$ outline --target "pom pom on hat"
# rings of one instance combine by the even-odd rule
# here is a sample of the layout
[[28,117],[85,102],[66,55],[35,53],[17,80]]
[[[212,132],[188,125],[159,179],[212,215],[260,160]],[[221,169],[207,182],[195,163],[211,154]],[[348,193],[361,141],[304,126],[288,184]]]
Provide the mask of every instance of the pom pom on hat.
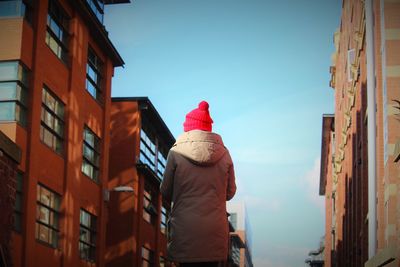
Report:
[[186,119],[183,125],[184,126],[184,130],[185,132],[189,131],[194,130],[212,131],[212,125],[213,121],[210,116],[209,111],[209,105],[206,101],[202,101],[198,104],[198,108],[195,109],[190,112],[186,115]]

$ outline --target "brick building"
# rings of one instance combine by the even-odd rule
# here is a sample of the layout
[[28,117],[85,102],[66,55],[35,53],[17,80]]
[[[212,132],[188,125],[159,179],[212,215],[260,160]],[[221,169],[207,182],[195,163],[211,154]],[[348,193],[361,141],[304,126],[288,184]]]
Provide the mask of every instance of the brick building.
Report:
[[400,165],[399,161],[400,143],[400,122],[398,121],[400,93],[400,0],[381,0],[367,1],[346,0],[342,2],[342,13],[340,27],[334,35],[335,50],[331,72],[332,76],[330,84],[335,91],[335,116],[324,116],[323,121],[321,163],[320,194],[325,195],[326,203],[325,266],[390,266],[399,266],[400,254],[400,208],[398,200],[400,185]]
[[0,130],[0,206],[1,213],[0,220],[0,266],[11,266],[12,262],[10,251],[12,250],[11,237],[14,226],[14,222],[19,222],[13,218],[16,214],[13,210],[18,210],[18,208],[21,204],[19,195],[16,191],[20,191],[20,186],[17,187],[17,178],[18,164],[20,163],[21,155],[21,151],[17,145],[13,142],[4,134]]
[[130,1],[68,0],[44,0],[36,1],[14,0],[0,2],[0,130],[21,148],[22,154],[18,170],[17,200],[22,204],[15,206],[15,224],[12,236],[12,266],[104,266],[105,240],[107,206],[103,199],[103,191],[107,189],[109,133],[111,102],[111,80],[115,67],[122,66],[124,62],[111,42],[102,22],[105,4]]
[[[168,266],[171,264],[166,261],[166,241],[167,221],[170,208],[162,199],[159,189],[166,163],[168,152],[174,143],[175,139],[148,98],[144,97],[128,97],[124,98],[113,98],[111,109],[111,127],[109,183],[110,192],[109,213],[107,227],[106,261],[108,266]],[[122,186],[133,188],[133,192],[113,192],[112,189]]]
[[232,226],[233,230],[230,234],[230,247],[229,258],[228,256],[230,266],[245,267],[252,267],[253,265],[251,253],[252,245],[252,235],[249,221],[244,202],[236,202],[228,201],[227,204],[227,210],[230,215],[229,218],[230,225]]

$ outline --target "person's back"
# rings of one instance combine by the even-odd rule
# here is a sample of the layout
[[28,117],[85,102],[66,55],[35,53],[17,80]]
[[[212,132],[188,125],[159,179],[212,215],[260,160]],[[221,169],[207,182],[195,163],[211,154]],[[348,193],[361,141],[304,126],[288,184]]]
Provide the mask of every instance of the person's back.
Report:
[[232,198],[236,190],[233,164],[228,151],[224,146],[221,137],[217,134],[211,132],[211,119],[208,112],[208,104],[204,101],[199,104],[199,108],[187,114],[184,126],[185,132],[179,137],[169,153],[163,181],[161,185],[161,192],[165,198],[173,203],[168,224],[169,231],[168,236],[168,255],[171,260],[178,262],[184,266],[193,263],[217,262],[226,260],[228,251],[228,223],[226,215],[226,201]]

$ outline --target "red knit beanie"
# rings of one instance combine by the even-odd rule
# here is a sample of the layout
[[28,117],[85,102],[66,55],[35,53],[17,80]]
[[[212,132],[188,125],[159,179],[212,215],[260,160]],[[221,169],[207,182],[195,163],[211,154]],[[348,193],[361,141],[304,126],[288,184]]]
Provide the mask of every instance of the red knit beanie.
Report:
[[183,125],[184,127],[184,132],[195,130],[212,131],[212,125],[213,121],[210,116],[209,111],[209,104],[205,101],[201,101],[196,109],[193,110],[186,115],[186,119]]

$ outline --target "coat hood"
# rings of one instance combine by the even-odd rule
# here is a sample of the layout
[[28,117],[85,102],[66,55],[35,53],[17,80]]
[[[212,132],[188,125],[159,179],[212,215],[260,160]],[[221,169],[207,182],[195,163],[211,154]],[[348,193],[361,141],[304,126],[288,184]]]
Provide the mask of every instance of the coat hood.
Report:
[[197,130],[194,130],[183,133],[181,136],[179,136],[176,142],[171,149],[173,151],[180,154],[188,159],[194,163],[198,165],[212,165],[216,163],[224,156],[227,151],[223,143],[221,136],[215,133],[210,132],[206,131]]

